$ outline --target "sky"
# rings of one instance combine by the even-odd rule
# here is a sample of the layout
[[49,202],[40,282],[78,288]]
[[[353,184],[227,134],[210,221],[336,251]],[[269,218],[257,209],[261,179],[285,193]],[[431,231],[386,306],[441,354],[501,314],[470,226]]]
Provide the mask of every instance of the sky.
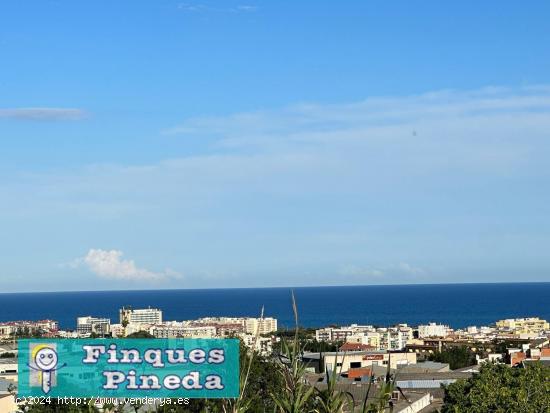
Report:
[[332,285],[550,281],[550,25],[550,4],[546,1],[345,1],[114,1],[8,0],[0,2],[0,279],[3,292],[30,291],[253,287]]

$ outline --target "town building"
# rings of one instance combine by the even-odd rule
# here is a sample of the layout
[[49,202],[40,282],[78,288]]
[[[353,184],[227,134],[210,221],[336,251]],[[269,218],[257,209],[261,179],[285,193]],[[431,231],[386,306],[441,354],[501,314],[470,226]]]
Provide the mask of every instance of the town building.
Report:
[[277,319],[270,317],[263,318],[245,318],[245,332],[249,334],[269,334],[277,331]]
[[449,326],[433,323],[435,322],[431,322],[426,325],[418,325],[418,338],[437,337],[445,337],[449,334],[450,330]]
[[11,379],[17,379],[18,367],[18,358],[0,358],[0,376],[5,378],[7,377]]
[[311,371],[322,372],[326,369],[331,370],[336,368],[339,373],[343,373],[353,369],[375,366],[388,366],[393,369],[411,364],[415,364],[417,361],[416,353],[406,352],[368,351],[353,351],[349,352],[344,352],[303,353],[302,361]]
[[162,315],[162,310],[154,308],[138,309],[127,308],[123,307],[119,312],[120,320],[120,324],[162,324],[163,320]]
[[496,324],[497,329],[508,331],[516,335],[537,335],[544,331],[550,330],[550,326],[549,322],[543,319],[536,317],[529,317],[531,318],[526,318],[506,319],[497,321]]
[[348,340],[348,338],[354,335],[354,331],[350,328],[336,328],[329,327],[316,330],[316,341],[320,341],[335,342],[339,341],[344,342]]
[[249,334],[245,333],[238,336],[243,342],[244,345],[250,349],[253,349],[263,356],[268,356],[272,354],[273,348],[273,342],[272,338],[268,337],[258,337],[257,335]]
[[216,337],[216,328],[213,326],[190,326],[183,323],[171,322],[173,323],[167,323],[154,325],[149,328],[149,333],[157,338],[212,338]]
[[[260,334],[269,334],[277,331],[278,328],[277,319],[270,317],[259,318],[249,317],[206,317],[193,321],[194,324],[214,325],[220,330],[220,334],[222,329],[225,330],[225,335],[242,333],[253,334],[259,333]],[[237,326],[241,326],[241,328],[237,328]]]
[[372,326],[361,326],[353,324],[349,326],[337,328],[329,327],[316,330],[316,341],[341,342],[347,342],[358,343],[374,347],[379,350],[399,350],[404,349],[407,343],[413,339],[413,329],[406,324],[400,324],[392,327],[376,328]]
[[58,325],[57,321],[51,320],[45,320],[33,321],[22,320],[18,321],[0,322],[0,339],[7,339],[14,336],[44,336],[48,337],[53,336],[58,332]]
[[402,389],[438,389],[442,387],[442,385],[447,385],[455,382],[460,379],[468,379],[474,374],[470,372],[450,371],[448,372],[416,373],[408,373],[398,374],[396,378],[396,386]]
[[77,317],[77,333],[80,335],[88,335],[95,334],[101,336],[106,335],[110,333],[110,319],[106,318],[98,318],[90,316],[84,317]]

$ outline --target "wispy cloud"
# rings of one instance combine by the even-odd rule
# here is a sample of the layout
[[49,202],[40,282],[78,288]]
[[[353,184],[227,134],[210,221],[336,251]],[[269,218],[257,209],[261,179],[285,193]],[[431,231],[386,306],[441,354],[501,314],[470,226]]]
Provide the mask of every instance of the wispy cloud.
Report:
[[345,276],[365,278],[380,278],[403,277],[422,276],[428,273],[425,269],[406,263],[399,263],[397,264],[392,264],[381,266],[369,266],[347,265],[340,269],[339,274]]
[[205,3],[193,2],[183,2],[178,4],[178,9],[183,11],[199,13],[200,12],[207,13],[205,12],[222,13],[248,13],[257,11],[258,7],[254,5],[243,4],[227,7],[221,7],[218,5],[210,5]]
[[[548,233],[548,192],[541,189],[550,185],[550,136],[550,87],[490,88],[474,91],[440,91],[414,96],[373,98],[341,105],[301,104],[278,109],[188,119],[175,126],[171,139],[193,140],[193,155],[177,154],[172,158],[139,165],[96,165],[75,169],[27,174],[0,182],[0,214],[7,221],[32,221],[39,217],[43,223],[69,220],[75,225],[108,225],[118,221],[132,229],[138,221],[141,230],[156,234],[159,226],[174,229],[175,236],[165,242],[177,243],[188,256],[174,255],[174,261],[188,275],[205,268],[219,274],[268,273],[269,268],[291,268],[297,272],[330,268],[336,272],[385,280],[429,281],[438,268],[444,267],[447,280],[464,269],[464,262],[518,268],[531,262],[545,262]],[[293,281],[282,276],[292,272],[286,269],[276,279],[282,286]],[[124,233],[118,239],[108,238],[104,241],[124,245]]]
[[137,267],[134,261],[123,259],[123,252],[119,250],[90,249],[85,256],[72,262],[72,268],[84,265],[93,273],[99,277],[114,280],[139,281],[147,281],[151,282],[158,281],[163,281],[172,278],[179,278],[180,274],[170,269],[160,272],[156,272]]
[[[343,104],[319,104],[311,103],[297,104],[280,109],[239,113],[218,117],[204,117],[190,118],[179,125],[165,130],[167,134],[214,135],[229,140],[234,144],[250,144],[250,137],[262,138],[284,134],[296,140],[305,138],[313,133],[338,132],[343,135],[355,131],[365,132],[365,127],[370,129],[407,126],[421,126],[425,122],[435,122],[436,127],[455,119],[473,120],[488,117],[494,118],[500,115],[517,115],[523,113],[539,113],[550,110],[550,92],[546,86],[515,89],[494,87],[465,92],[448,90],[432,92],[419,95],[399,97],[373,97],[362,101]],[[236,140],[243,136],[248,139]]]
[[0,108],[0,118],[37,121],[69,121],[80,120],[86,117],[86,112],[80,109],[72,108]]
[[358,265],[348,265],[339,270],[339,274],[344,276],[361,277],[368,278],[372,277],[377,278],[383,277],[385,275],[385,271],[379,268],[356,266]]

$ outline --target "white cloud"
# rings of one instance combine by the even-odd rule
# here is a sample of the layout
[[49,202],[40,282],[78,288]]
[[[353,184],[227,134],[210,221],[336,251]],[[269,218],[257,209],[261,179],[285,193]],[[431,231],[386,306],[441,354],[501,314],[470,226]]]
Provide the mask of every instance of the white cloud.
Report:
[[[520,267],[522,256],[544,261],[543,247],[548,237],[547,191],[540,190],[550,185],[550,136],[550,87],[492,88],[468,92],[442,91],[415,96],[370,98],[360,102],[333,105],[303,104],[273,110],[188,119],[176,126],[170,139],[192,139],[192,155],[174,152],[174,157],[136,165],[112,164],[20,174],[0,181],[0,214],[7,222],[36,220],[53,225],[62,218],[76,225],[109,227],[115,221],[125,228],[119,235],[105,234],[105,241],[125,245],[125,237],[136,237],[135,222],[139,222],[139,233],[167,236],[163,243],[178,243],[180,256],[174,253],[174,260],[188,275],[206,268],[213,272],[239,274],[244,267],[250,273],[284,265],[310,269],[320,265],[338,271],[343,263],[357,264],[344,272],[373,276],[428,280],[436,272],[435,268],[444,262],[449,274],[467,260],[478,263],[505,262],[510,266]],[[202,285],[188,277],[186,282]],[[424,269],[408,263],[420,263]]]
[[407,275],[424,275],[428,272],[422,268],[406,263],[401,263],[394,267],[396,271]]
[[133,260],[126,260],[122,258],[124,252],[117,250],[90,249],[85,257],[77,260],[77,264],[83,264],[87,266],[89,270],[98,276],[104,278],[115,280],[144,281],[161,281],[170,278],[178,278],[180,274],[172,270],[168,269],[163,272],[155,272],[142,268],[137,267]]
[[180,208],[183,214],[209,210],[214,205],[229,205],[251,194],[268,194],[284,203],[307,198],[315,202],[319,199],[347,199],[354,202],[363,199],[375,204],[383,200],[388,203],[405,205],[428,196],[441,200],[438,191],[446,193],[453,186],[474,191],[481,185],[494,185],[513,176],[515,182],[534,177],[544,179],[550,175],[546,154],[550,148],[548,134],[550,127],[550,89],[532,87],[515,90],[495,88],[469,92],[435,92],[413,97],[373,98],[357,103],[333,105],[300,105],[285,109],[262,112],[243,113],[222,117],[189,119],[173,131],[194,137],[212,136],[203,151],[191,156],[181,156],[145,165],[94,165],[76,171],[25,176],[19,180],[0,182],[0,189],[6,196],[0,211],[10,208],[13,214],[24,214],[27,208],[10,207],[11,203],[40,207],[42,211],[61,211],[79,215],[113,218],[131,213],[142,213],[154,208]]
[[82,109],[69,108],[9,108],[1,109],[0,107],[0,118],[40,121],[67,121],[83,119],[87,114]]
[[367,128],[373,131],[389,127],[396,127],[433,122],[437,125],[458,119],[463,120],[474,120],[480,118],[494,118],[504,114],[513,116],[550,110],[550,89],[542,86],[525,88],[487,88],[465,92],[448,90],[401,97],[373,97],[357,102],[334,104],[316,104],[312,103],[298,104],[278,109],[246,112],[217,117],[199,117],[187,119],[179,125],[164,131],[169,134],[204,135],[213,135],[236,144],[251,144],[251,138],[259,142],[266,141],[258,138],[264,138],[283,135],[295,141],[324,138],[323,133],[332,132],[347,135],[354,131],[365,132]]
[[383,277],[386,273],[382,270],[377,268],[367,267],[363,267],[355,265],[348,265],[339,270],[339,274],[344,276],[361,277],[375,277],[373,278]]
[[415,276],[427,275],[427,271],[422,268],[406,263],[400,263],[398,264],[392,264],[374,267],[368,266],[349,265],[342,267],[339,273],[341,275],[355,277],[370,277],[375,278],[384,277],[390,280],[392,277]]

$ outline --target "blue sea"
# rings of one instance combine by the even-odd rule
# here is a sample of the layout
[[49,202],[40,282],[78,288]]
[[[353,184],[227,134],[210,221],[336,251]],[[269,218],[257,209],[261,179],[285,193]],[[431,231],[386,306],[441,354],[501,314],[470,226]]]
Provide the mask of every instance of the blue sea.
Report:
[[[310,327],[333,325],[345,325],[353,323],[385,326],[403,322],[414,326],[431,321],[448,324],[455,328],[477,325],[487,325],[503,318],[537,316],[550,320],[550,283],[513,283],[507,284],[465,284],[311,287],[293,288],[298,307],[300,325]],[[118,309],[123,306],[131,306],[135,308],[154,307],[162,309],[164,320],[185,320],[208,316],[259,316],[263,305],[265,309],[265,315],[278,318],[280,327],[292,327],[294,323],[291,300],[291,288],[245,288],[237,289],[169,290],[78,292],[19,293],[0,293],[0,321],[51,319],[58,320],[62,329],[75,329],[76,317],[88,315],[111,318],[112,322],[118,322]]]

